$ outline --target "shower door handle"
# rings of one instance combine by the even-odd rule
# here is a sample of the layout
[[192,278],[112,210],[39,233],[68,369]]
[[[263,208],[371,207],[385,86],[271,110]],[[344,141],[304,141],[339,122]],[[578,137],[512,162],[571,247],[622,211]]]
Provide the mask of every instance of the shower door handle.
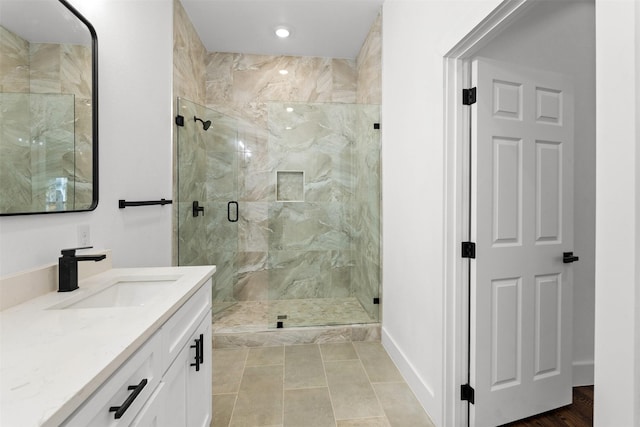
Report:
[[[229,201],[227,207],[227,211],[228,221],[231,222],[237,222],[239,217],[239,207],[238,202],[234,201]],[[235,204],[235,218],[232,218],[231,213],[231,206]]]

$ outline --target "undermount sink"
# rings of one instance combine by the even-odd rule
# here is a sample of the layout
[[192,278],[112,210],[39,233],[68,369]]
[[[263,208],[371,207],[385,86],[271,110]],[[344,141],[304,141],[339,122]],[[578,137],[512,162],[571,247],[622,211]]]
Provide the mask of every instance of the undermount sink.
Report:
[[163,277],[161,278],[133,278],[119,279],[108,285],[86,295],[80,295],[58,304],[49,309],[72,309],[95,308],[143,306],[153,298],[171,286],[180,277]]

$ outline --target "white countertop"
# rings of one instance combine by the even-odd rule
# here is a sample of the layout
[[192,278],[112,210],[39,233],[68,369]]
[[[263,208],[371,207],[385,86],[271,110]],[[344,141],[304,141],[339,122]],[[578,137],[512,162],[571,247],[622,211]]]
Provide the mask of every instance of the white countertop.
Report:
[[[215,266],[173,267],[112,269],[80,282],[80,289],[65,293],[52,292],[6,310],[0,313],[0,425],[4,427],[57,426],[69,416],[184,303],[214,274]],[[124,278],[140,279],[158,277],[173,276],[178,279],[173,284],[154,295],[142,306],[73,309],[49,309],[70,299],[74,300]]]

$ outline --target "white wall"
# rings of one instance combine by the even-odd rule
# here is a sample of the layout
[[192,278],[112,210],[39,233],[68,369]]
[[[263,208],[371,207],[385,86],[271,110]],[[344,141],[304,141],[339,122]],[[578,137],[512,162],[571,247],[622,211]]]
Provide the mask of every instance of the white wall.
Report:
[[383,343],[436,425],[443,426],[443,376],[445,363],[443,359],[444,297],[443,289],[444,257],[444,151],[443,118],[444,92],[443,57],[453,46],[488,14],[501,1],[401,1],[387,0],[383,8],[382,114],[383,286],[382,307]]
[[574,85],[575,101],[574,206],[574,251],[581,260],[573,265],[574,278],[573,337],[574,385],[593,384],[595,280],[595,174],[596,156],[595,111],[596,107],[595,86],[595,2],[591,0],[557,2],[541,2],[530,9],[519,19],[479,51],[477,55],[508,62],[569,75]]
[[595,367],[595,426],[640,426],[640,391],[638,386],[640,375],[640,158],[639,142],[640,104],[640,3],[632,0],[618,1],[596,0],[597,110],[597,139],[596,286]]
[[[443,427],[443,314],[443,203],[443,55],[501,2],[495,1],[386,0],[383,11],[383,103],[382,107],[383,211],[383,342],[436,424]],[[597,114],[596,227],[595,426],[635,426],[640,424],[640,386],[636,385],[640,370],[640,290],[637,267],[640,263],[640,178],[640,150],[636,150],[640,137],[638,133],[640,87],[638,83],[640,47],[640,5],[634,0],[596,0]]]
[[56,261],[62,248],[77,247],[77,226],[84,223],[90,226],[91,242],[95,248],[109,248],[113,250],[114,267],[171,265],[171,206],[159,206],[118,209],[117,199],[142,200],[171,198],[172,54],[172,0],[73,0],[74,6],[92,22],[98,34],[99,68],[99,108],[100,200],[97,210],[87,213],[0,217],[0,276]]

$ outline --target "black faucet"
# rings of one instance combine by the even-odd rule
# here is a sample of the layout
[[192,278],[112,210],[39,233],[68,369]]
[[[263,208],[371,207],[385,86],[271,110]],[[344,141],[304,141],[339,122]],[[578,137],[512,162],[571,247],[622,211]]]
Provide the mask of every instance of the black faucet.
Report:
[[76,250],[93,248],[90,246],[88,247],[65,249],[61,250],[62,255],[59,259],[59,269],[58,273],[59,279],[59,287],[58,292],[69,292],[78,289],[78,261],[100,261],[106,258],[106,254],[98,255],[75,256],[75,252]]

